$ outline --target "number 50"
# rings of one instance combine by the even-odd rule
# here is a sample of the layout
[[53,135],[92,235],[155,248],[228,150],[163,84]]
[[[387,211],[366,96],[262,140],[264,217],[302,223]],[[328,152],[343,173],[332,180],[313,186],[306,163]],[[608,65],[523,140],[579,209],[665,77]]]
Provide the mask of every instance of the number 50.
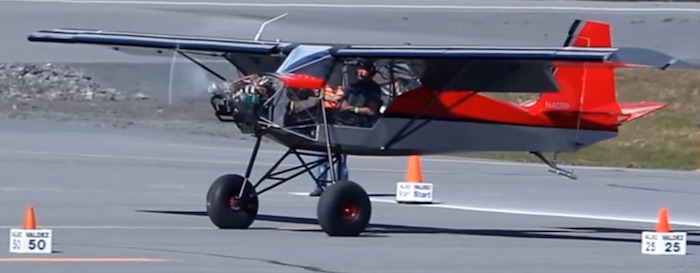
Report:
[[21,243],[22,242],[18,239],[13,239],[12,242],[12,249],[16,249],[16,250],[20,249]]
[[30,250],[39,249],[37,250],[42,250],[45,248],[46,244],[46,242],[42,239],[37,240],[35,239],[30,239],[28,243],[28,247]]

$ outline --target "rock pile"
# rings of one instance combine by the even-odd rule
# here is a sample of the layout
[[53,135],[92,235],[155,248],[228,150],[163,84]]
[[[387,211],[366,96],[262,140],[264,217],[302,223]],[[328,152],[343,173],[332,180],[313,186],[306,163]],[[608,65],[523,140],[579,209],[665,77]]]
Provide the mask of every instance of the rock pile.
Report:
[[93,101],[147,99],[146,95],[139,93],[133,94],[123,93],[112,88],[105,87],[96,82],[93,78],[80,71],[67,66],[50,64],[41,65],[27,64],[0,64],[0,98],[5,100],[22,101],[48,100],[53,101]]

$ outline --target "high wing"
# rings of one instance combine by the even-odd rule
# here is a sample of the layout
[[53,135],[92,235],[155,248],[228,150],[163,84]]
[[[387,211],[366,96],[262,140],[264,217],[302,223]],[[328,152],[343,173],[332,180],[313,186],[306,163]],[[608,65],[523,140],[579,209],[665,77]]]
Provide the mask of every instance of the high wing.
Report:
[[244,74],[248,74],[275,71],[285,58],[284,53],[288,54],[289,50],[283,51],[290,43],[261,42],[255,41],[213,37],[189,36],[168,35],[148,33],[108,31],[85,29],[65,29],[42,30],[32,33],[27,37],[30,42],[41,42],[106,46],[113,50],[123,53],[133,55],[172,57],[175,50],[182,53],[192,61],[191,56],[207,59],[218,59],[225,58]]
[[552,75],[552,67],[567,66],[647,67],[660,69],[677,68],[698,68],[691,64],[677,60],[666,54],[649,49],[628,47],[612,48],[550,47],[458,46],[403,46],[327,44],[261,41],[212,37],[189,36],[79,29],[54,29],[34,32],[27,37],[30,42],[40,42],[100,45],[128,54],[172,56],[173,51],[203,57],[207,56],[227,59],[244,74],[276,71],[294,51],[301,51],[312,47],[313,54],[306,50],[308,56],[296,57],[310,63],[314,60],[330,57],[335,60],[359,58],[387,59],[408,62],[418,73],[422,85],[439,90],[447,89],[454,90],[500,92],[557,92],[558,86]]

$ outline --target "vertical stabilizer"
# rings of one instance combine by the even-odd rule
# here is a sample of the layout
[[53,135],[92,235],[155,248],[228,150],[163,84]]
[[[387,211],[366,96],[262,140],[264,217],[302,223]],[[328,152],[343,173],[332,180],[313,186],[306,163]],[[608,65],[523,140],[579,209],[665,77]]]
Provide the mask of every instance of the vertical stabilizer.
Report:
[[[625,103],[619,104],[617,100],[615,76],[615,69],[608,67],[558,67],[553,70],[554,76],[560,87],[560,92],[543,94],[532,104],[528,107],[531,111],[545,114],[556,119],[577,120],[581,119],[588,123],[594,123],[606,126],[617,125],[623,122],[628,122],[646,115],[663,108],[666,104],[657,102]],[[612,37],[610,25],[604,22],[576,20],[572,25],[563,46],[580,47],[612,47]]]

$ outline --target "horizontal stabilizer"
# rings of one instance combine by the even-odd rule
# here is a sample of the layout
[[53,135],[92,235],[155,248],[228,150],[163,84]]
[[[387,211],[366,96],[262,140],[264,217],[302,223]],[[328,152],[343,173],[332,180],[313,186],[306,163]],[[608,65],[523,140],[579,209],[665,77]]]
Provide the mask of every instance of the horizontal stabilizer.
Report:
[[643,117],[659,110],[665,107],[666,105],[665,103],[657,102],[642,102],[624,103],[620,102],[619,105],[623,118],[620,122],[623,123],[628,123],[635,120]]

